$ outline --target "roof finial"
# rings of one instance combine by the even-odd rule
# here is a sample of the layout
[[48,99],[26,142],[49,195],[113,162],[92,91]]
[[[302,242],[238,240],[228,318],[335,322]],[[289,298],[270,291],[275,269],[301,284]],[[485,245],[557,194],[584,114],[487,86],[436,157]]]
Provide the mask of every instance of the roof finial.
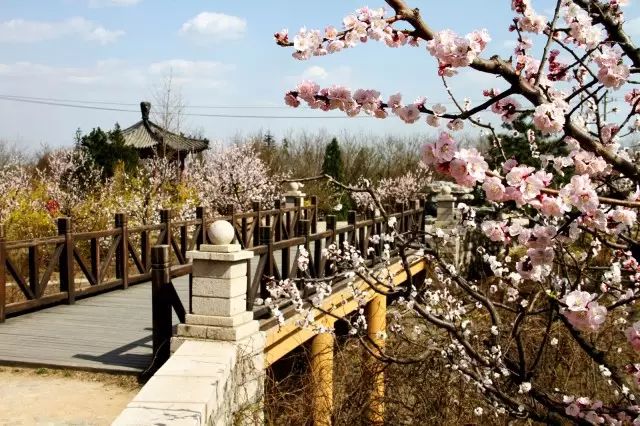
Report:
[[140,107],[143,121],[148,121],[149,119],[149,115],[151,107],[151,103],[146,101],[144,101],[140,103]]

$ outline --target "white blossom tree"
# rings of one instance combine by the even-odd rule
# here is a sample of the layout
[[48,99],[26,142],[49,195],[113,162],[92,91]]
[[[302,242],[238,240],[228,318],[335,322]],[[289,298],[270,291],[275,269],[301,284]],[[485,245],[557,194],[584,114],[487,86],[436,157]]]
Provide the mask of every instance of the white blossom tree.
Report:
[[[434,67],[457,110],[448,112],[441,104],[430,105],[424,97],[407,103],[399,93],[383,98],[379,91],[335,86],[323,88],[307,80],[285,94],[285,102],[294,108],[303,103],[314,109],[342,111],[351,117],[363,113],[381,119],[394,116],[409,124],[420,122],[441,130],[436,142],[424,145],[423,162],[462,185],[481,189],[489,205],[506,212],[509,219],[475,221],[474,210],[461,204],[462,226],[479,227],[490,242],[503,248],[494,256],[479,247],[492,277],[474,281],[463,278],[440,251],[419,245],[423,230],[404,234],[393,231],[378,238],[394,242],[405,266],[411,248],[423,253],[433,268],[427,280],[418,280],[407,270],[408,282],[397,288],[389,278],[368,269],[356,248],[329,246],[325,254],[342,268],[332,279],[366,277],[397,303],[396,313],[410,312],[422,320],[421,329],[430,331],[431,339],[423,357],[407,359],[370,347],[387,361],[419,362],[435,355],[443,357],[450,369],[474,385],[486,402],[472,411],[476,416],[503,415],[549,423],[608,424],[640,424],[640,359],[640,321],[634,322],[636,300],[640,298],[640,242],[637,237],[637,210],[640,206],[640,166],[623,146],[624,139],[635,134],[640,126],[640,92],[636,75],[640,73],[640,49],[628,32],[623,10],[628,0],[557,0],[551,15],[541,14],[532,0],[511,0],[513,21],[506,23],[517,44],[511,59],[490,54],[490,32],[483,28],[462,36],[449,29],[433,30],[418,9],[401,0],[387,0],[388,9],[362,8],[344,18],[340,29],[330,25],[323,31],[303,28],[291,38],[286,30],[274,34],[278,45],[294,48],[293,58],[304,60],[348,50],[373,39],[393,48],[414,48],[435,58]],[[492,121],[481,118],[489,112],[506,123],[523,114],[531,114],[533,126],[541,133],[556,136],[567,154],[546,157],[538,169],[506,158]],[[447,82],[464,69],[497,77],[504,88],[484,87],[486,100],[475,105],[457,98]],[[459,148],[455,134],[466,125],[482,129],[502,155],[493,171],[476,147]],[[302,302],[296,284],[289,280],[271,286],[273,298],[289,297],[310,326],[313,322],[312,308]],[[563,346],[581,356],[563,382],[555,381],[553,363]],[[625,102],[615,114],[606,114],[605,99],[609,92],[618,92]],[[315,305],[331,291],[331,281],[306,283],[316,287]],[[456,235],[441,229],[428,236],[438,248]],[[527,135],[533,151],[536,141],[533,131]],[[363,319],[359,316],[353,325],[356,332]],[[376,205],[381,203],[372,191],[368,191]],[[586,376],[597,377],[585,388]],[[388,261],[392,254],[388,249],[382,259]]]

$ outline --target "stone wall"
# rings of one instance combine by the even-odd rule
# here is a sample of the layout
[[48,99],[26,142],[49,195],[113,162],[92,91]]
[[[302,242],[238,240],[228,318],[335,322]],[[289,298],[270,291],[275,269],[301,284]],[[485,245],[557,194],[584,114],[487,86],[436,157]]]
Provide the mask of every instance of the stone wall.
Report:
[[263,333],[257,333],[240,341],[234,342],[195,340],[178,340],[173,343],[179,346],[171,357],[145,385],[116,420],[113,424],[119,426],[163,424],[180,425],[254,425],[263,423],[264,351],[265,339]]

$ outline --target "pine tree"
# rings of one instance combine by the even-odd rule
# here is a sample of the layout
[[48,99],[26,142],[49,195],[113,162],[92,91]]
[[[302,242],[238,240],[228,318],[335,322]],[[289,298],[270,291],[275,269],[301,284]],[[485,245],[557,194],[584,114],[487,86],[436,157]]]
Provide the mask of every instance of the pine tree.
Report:
[[331,176],[336,180],[341,181],[343,177],[343,166],[341,150],[338,143],[337,139],[333,138],[326,148],[323,162],[322,167],[322,173],[327,174]]
[[104,177],[112,177],[118,163],[122,163],[124,168],[125,172],[129,173],[135,171],[139,158],[137,150],[135,148],[126,145],[119,124],[118,126],[117,122],[113,130],[106,132],[99,128],[95,128],[88,134],[80,137],[78,133],[76,135],[76,143],[79,148],[85,150],[93,162],[98,166],[102,168]]

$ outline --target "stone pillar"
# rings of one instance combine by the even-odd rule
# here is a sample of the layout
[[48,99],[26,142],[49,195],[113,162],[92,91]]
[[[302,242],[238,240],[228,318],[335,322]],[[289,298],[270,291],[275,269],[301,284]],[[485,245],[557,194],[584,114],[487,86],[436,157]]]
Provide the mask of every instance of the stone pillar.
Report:
[[455,204],[456,198],[452,195],[450,186],[445,185],[440,193],[435,198],[437,208],[436,227],[449,228],[453,225],[456,219],[455,214]]
[[253,251],[242,250],[240,244],[231,244],[235,234],[232,225],[225,221],[215,221],[208,230],[210,239],[213,244],[201,244],[200,250],[187,252],[187,257],[193,261],[192,278],[192,313],[186,315],[186,323],[178,325],[176,344],[188,340],[205,340],[231,343],[236,348],[237,356],[232,381],[235,391],[229,409],[240,416],[236,418],[236,424],[253,424],[263,418],[262,403],[265,376],[264,363],[264,352],[265,336],[259,330],[259,322],[253,319],[253,312],[246,310],[248,260],[254,257]]
[[[284,194],[285,198],[285,207],[293,207],[297,205],[304,206],[304,199],[306,196],[306,194],[299,190],[303,185],[297,182],[289,182],[289,190]],[[299,204],[296,204],[296,200],[298,200]]]
[[[369,424],[376,425],[382,425],[384,422],[384,398],[385,390],[383,366],[375,357],[370,356],[368,368],[370,369],[372,381],[371,386],[369,404],[367,413]],[[383,334],[386,333],[386,297],[383,295],[376,295],[366,306],[365,312],[367,323],[367,329],[369,338],[380,348],[384,348],[385,341]]]
[[313,420],[315,426],[331,426],[332,422],[333,396],[333,364],[334,336],[330,333],[321,333],[313,337],[311,345],[311,358],[312,392]]

